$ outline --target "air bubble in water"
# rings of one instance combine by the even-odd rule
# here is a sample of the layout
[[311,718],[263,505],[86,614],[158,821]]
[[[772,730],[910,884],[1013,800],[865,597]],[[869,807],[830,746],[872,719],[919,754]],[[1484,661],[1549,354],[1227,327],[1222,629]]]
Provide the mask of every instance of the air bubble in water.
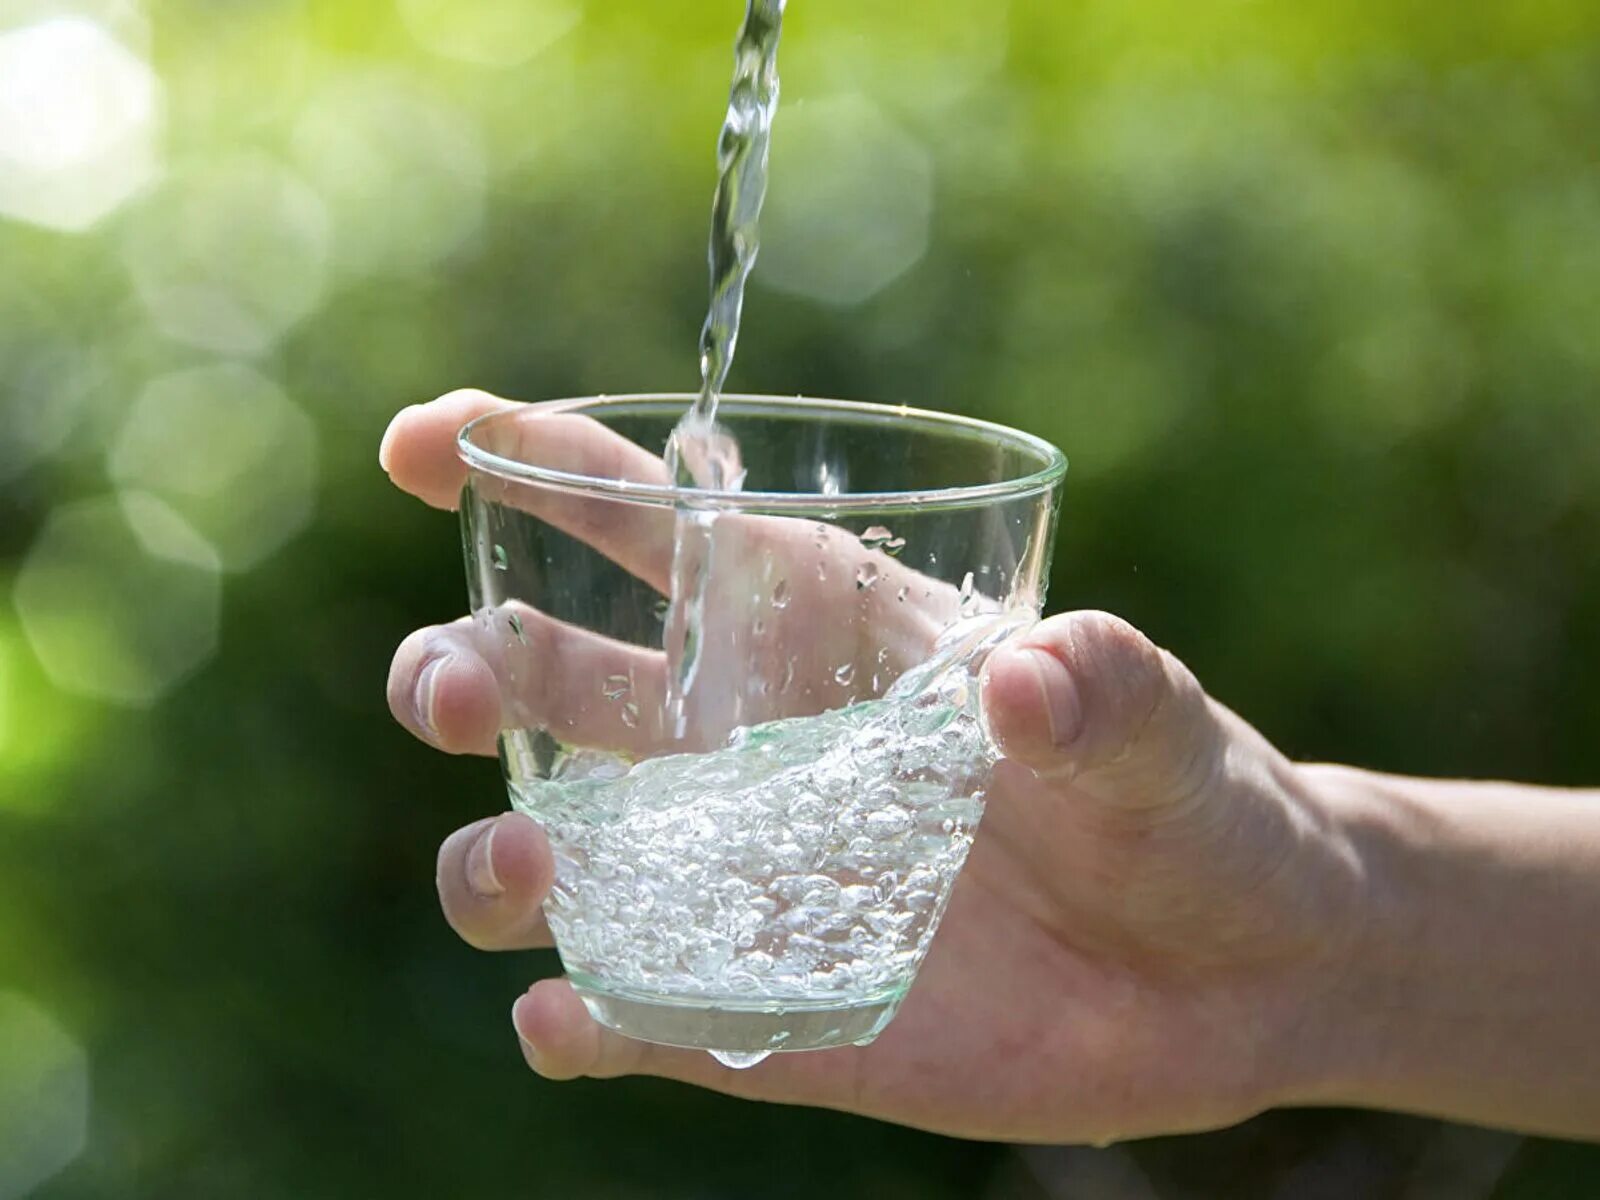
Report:
[[877,566],[869,561],[858,565],[855,576],[857,590],[866,590],[872,587],[877,581],[879,577],[879,570]]
[[710,1050],[710,1055],[721,1064],[732,1069],[746,1069],[754,1066],[768,1058],[772,1052],[767,1050],[748,1052]]
[[787,607],[790,597],[790,589],[787,579],[780,579],[773,589],[771,600],[772,607],[780,610]]
[[607,700],[616,701],[627,695],[631,688],[631,681],[627,675],[613,675],[606,678],[603,689],[603,695]]
[[848,662],[837,668],[834,672],[834,677],[839,684],[843,685],[848,685],[852,682],[855,670],[855,666],[853,662]]

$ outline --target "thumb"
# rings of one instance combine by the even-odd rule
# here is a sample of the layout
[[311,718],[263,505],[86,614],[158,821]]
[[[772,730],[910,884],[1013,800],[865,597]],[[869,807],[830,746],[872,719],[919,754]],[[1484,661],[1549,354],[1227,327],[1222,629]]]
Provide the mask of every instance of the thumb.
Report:
[[1085,611],[1054,616],[990,655],[983,675],[983,703],[989,726],[1003,753],[1046,779],[1071,779],[1077,788],[1135,807],[1161,806],[1191,798],[1220,764],[1226,742],[1222,722],[1196,679],[1184,665],[1122,619],[1102,612]]

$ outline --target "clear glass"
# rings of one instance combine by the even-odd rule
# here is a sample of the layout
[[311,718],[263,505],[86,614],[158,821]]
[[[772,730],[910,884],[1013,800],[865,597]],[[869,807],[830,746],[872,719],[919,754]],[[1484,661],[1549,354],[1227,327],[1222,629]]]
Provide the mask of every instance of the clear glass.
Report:
[[[956,416],[848,402],[727,396],[718,417],[737,436],[746,478],[737,493],[672,488],[659,452],[692,396],[639,396],[546,402],[482,418],[462,430],[458,447],[470,470],[461,510],[474,628],[501,684],[501,757],[513,805],[544,824],[557,856],[547,915],[568,975],[597,1020],[633,1038],[712,1050],[726,1062],[871,1040],[887,1025],[916,974],[976,831],[994,756],[978,707],[977,673],[988,650],[1039,617],[1065,460],[1055,447],[1023,433]],[[668,605],[675,571],[686,594],[701,591],[698,635],[687,604]],[[668,687],[698,636],[696,667],[687,690]]]

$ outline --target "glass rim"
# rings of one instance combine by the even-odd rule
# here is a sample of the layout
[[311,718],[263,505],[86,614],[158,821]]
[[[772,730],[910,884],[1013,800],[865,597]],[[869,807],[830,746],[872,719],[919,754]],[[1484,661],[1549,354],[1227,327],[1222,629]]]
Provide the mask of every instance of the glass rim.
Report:
[[818,492],[733,491],[637,482],[557,470],[498,455],[474,443],[473,436],[480,428],[515,418],[526,411],[556,412],[672,404],[688,406],[698,397],[693,393],[633,393],[535,401],[480,416],[462,426],[456,438],[458,456],[471,469],[514,482],[533,482],[567,490],[665,506],[741,510],[827,512],[905,508],[968,507],[983,501],[1023,498],[1048,491],[1064,478],[1069,464],[1063,450],[1033,434],[979,418],[900,405],[806,397],[737,393],[724,394],[719,402],[734,409],[818,411],[862,417],[879,422],[911,423],[926,430],[988,435],[1040,458],[1040,468],[1014,478],[941,488],[830,494]]

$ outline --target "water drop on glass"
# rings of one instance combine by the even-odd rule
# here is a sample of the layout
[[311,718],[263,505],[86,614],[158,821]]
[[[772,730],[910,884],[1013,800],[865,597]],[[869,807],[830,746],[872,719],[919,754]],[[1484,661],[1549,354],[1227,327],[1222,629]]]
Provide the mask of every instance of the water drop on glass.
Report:
[[896,597],[897,601],[903,603],[907,597],[909,589],[907,586],[902,586],[897,592]]
[[506,571],[510,568],[507,553],[502,544],[495,543],[492,548],[494,570]]
[[855,666],[853,662],[842,664],[834,672],[834,677],[839,684],[843,685],[849,685],[852,681],[854,676]]
[[638,705],[632,701],[628,701],[621,707],[621,719],[624,725],[630,729],[638,727],[640,716],[640,710]]
[[771,598],[772,607],[780,610],[787,607],[790,597],[790,589],[787,579],[780,579],[774,588]]
[[856,586],[858,590],[866,590],[872,587],[877,581],[879,577],[879,569],[875,564],[869,562],[858,565],[855,575]]
[[511,613],[508,617],[508,622],[513,633],[519,643],[525,645],[527,641],[523,624],[519,614],[515,613]]
[[657,621],[665,622],[667,616],[670,608],[670,603],[668,599],[663,597],[655,602],[652,608],[652,614]]
[[964,618],[976,615],[978,608],[978,598],[976,593],[973,573],[969,571],[965,575],[962,581],[959,592],[959,607],[960,613]]
[[615,701],[627,695],[631,687],[630,679],[625,675],[613,675],[606,678],[603,690],[603,694],[607,700]]
[[770,1056],[771,1052],[766,1050],[749,1052],[727,1051],[713,1050],[708,1052],[717,1061],[723,1065],[732,1069],[744,1069],[752,1067],[763,1061]]
[[897,555],[905,548],[905,538],[895,536],[887,527],[880,525],[872,525],[862,533],[859,540],[869,550],[880,550],[892,556]]

